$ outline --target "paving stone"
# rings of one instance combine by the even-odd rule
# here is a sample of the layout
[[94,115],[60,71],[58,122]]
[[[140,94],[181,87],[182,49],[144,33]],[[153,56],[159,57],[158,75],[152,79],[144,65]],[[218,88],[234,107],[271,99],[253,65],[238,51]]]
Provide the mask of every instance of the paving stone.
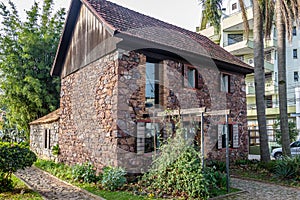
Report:
[[83,200],[88,199],[86,200],[103,199],[100,197],[98,198],[85,192],[84,192],[78,188],[68,184],[54,177],[35,167],[29,167],[31,168],[27,168],[24,170],[18,170],[18,172],[14,173],[14,174],[25,182],[32,188],[44,197],[44,199],[50,199],[48,200],[59,199],[57,200],[63,199],[65,200],[72,199],[76,200],[77,199]]
[[231,185],[232,187],[240,189],[246,191],[246,192],[224,198],[221,199],[228,200],[254,200],[252,199],[259,200],[300,200],[300,190],[299,188],[287,187],[273,184],[265,183],[258,181],[249,180],[245,180],[237,178],[231,178]]

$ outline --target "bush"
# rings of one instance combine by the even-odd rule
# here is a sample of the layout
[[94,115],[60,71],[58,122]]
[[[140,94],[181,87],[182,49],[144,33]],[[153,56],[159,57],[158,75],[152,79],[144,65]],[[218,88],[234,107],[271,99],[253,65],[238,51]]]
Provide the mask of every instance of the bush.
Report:
[[97,182],[98,180],[98,178],[96,174],[96,170],[95,170],[93,165],[90,163],[87,163],[83,164],[78,164],[73,166],[72,169],[72,178],[76,181],[84,182],[86,183]]
[[275,175],[280,178],[283,179],[289,179],[300,180],[300,156],[297,156],[293,157],[285,157],[281,160],[277,160],[276,162],[275,171]]
[[169,138],[167,143],[161,146],[160,151],[160,155],[154,158],[153,163],[148,173],[143,176],[141,184],[145,186],[150,192],[155,194],[158,196],[170,195],[177,196],[183,196],[187,198],[195,198],[208,199],[209,195],[209,181],[205,180],[202,169],[201,157],[199,152],[191,145],[191,141],[185,139],[182,132],[182,129],[177,129],[176,133],[174,138]]
[[52,154],[57,156],[58,154],[59,156],[60,150],[59,145],[57,144],[53,146],[51,150]]
[[37,158],[35,154],[26,146],[22,144],[13,143],[1,142],[0,143],[0,192],[11,190],[13,187],[11,179],[11,174],[19,169],[23,169],[26,167],[30,167],[35,162]]
[[111,191],[113,191],[122,187],[126,182],[126,177],[125,179],[126,172],[123,168],[117,167],[105,167],[104,169],[103,167],[103,172],[101,184],[104,189]]

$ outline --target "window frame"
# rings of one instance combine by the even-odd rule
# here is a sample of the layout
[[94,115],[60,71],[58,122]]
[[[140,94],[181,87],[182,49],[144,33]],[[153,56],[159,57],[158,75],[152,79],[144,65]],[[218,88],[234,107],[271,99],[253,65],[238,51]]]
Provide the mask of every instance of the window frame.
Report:
[[295,25],[292,30],[292,34],[293,36],[297,36],[297,30]]
[[[221,72],[220,79],[220,91],[222,92],[231,93],[231,89],[230,89],[231,87],[231,83],[230,85],[231,79],[231,75],[227,73]],[[225,77],[229,77],[227,79],[227,85],[225,85],[223,84],[224,80]]]
[[293,49],[293,59],[297,59],[298,55],[297,57],[297,49]]
[[294,82],[298,82],[299,80],[299,75],[298,71],[294,71]]
[[237,10],[237,2],[236,2],[232,4],[231,7],[232,11]]

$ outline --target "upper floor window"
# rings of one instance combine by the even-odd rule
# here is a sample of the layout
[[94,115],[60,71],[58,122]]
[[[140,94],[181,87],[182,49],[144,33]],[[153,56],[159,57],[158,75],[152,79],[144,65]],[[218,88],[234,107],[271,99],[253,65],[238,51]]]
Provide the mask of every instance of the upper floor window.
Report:
[[292,31],[292,35],[295,36],[297,35],[297,30],[295,26],[294,26]]
[[150,105],[154,106],[155,104],[159,104],[159,64],[157,63],[146,62],[146,84],[145,88],[146,102],[147,103]]
[[232,6],[232,11],[237,9],[237,3],[233,3]]
[[243,41],[243,34],[228,34],[228,45],[230,45]]
[[221,91],[229,93],[230,91],[230,75],[222,73],[221,76]]
[[294,82],[298,82],[299,74],[298,76],[298,71],[294,71]]
[[195,88],[196,88],[197,82],[197,70],[193,68],[188,68],[187,72],[188,86],[188,87]]
[[272,108],[273,107],[272,102],[273,104],[272,100],[272,96],[270,95],[266,96],[265,97],[265,102],[266,108]]
[[293,49],[293,58],[296,59],[297,59],[297,49]]

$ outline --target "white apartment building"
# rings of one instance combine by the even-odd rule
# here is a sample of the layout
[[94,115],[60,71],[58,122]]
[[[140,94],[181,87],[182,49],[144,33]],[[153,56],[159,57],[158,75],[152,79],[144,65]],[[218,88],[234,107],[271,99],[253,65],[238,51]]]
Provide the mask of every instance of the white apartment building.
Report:
[[[208,37],[228,51],[250,65],[254,66],[253,57],[253,8],[250,0],[244,0],[245,6],[246,6],[247,16],[250,28],[249,38],[246,38],[243,32],[243,24],[242,15],[238,0],[228,0],[223,9],[223,14],[221,20],[221,26],[220,33],[217,33],[215,29],[207,23],[205,29],[198,27],[197,32]],[[278,73],[277,62],[277,53],[276,48],[277,44],[276,29],[272,27],[270,39],[264,41],[265,65],[265,72],[266,82],[265,86],[267,127],[270,141],[274,141],[273,132],[273,125],[279,114],[278,84],[277,77]],[[292,43],[286,42],[287,74],[287,91],[288,113],[292,121],[296,119],[293,114],[300,113],[300,88],[300,76],[300,29],[294,27],[293,32],[293,38]],[[255,99],[254,74],[252,74],[247,76],[246,81],[247,105],[248,127],[250,134],[251,143],[254,144],[259,141],[257,131],[257,119]],[[297,126],[300,130],[300,117],[297,117]],[[296,111],[296,99],[298,100],[297,104],[297,113]]]

